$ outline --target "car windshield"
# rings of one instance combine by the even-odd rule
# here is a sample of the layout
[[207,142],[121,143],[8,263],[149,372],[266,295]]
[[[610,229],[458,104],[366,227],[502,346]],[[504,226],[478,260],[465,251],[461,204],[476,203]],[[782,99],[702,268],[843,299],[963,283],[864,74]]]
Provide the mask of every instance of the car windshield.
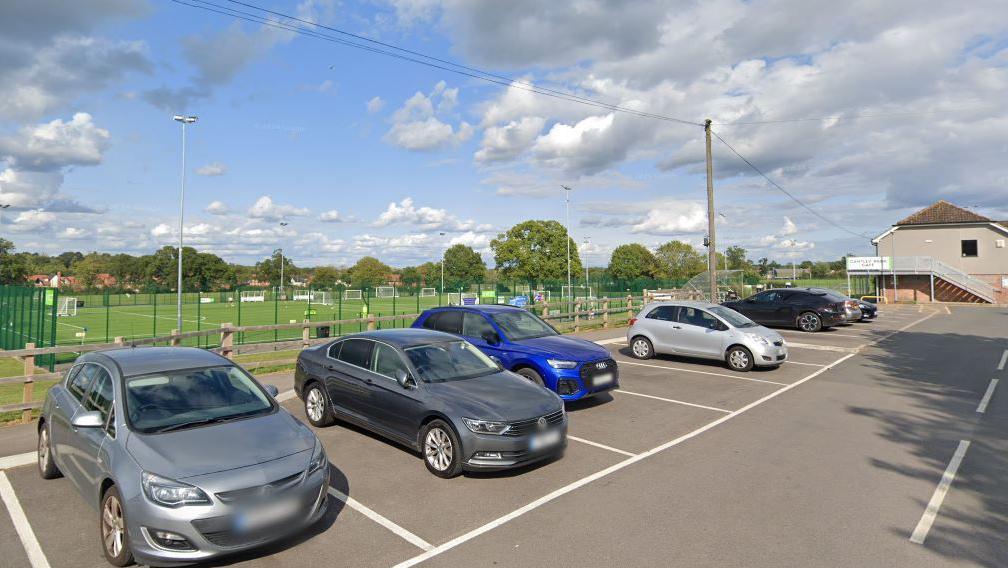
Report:
[[507,338],[513,341],[549,336],[558,335],[557,331],[547,323],[538,317],[524,310],[515,309],[492,314],[491,316],[494,321],[504,332]]
[[716,306],[709,308],[709,311],[724,320],[733,327],[738,328],[743,328],[754,327],[758,325],[747,317],[732,309],[720,306]]
[[135,377],[125,379],[125,410],[133,430],[145,433],[152,433],[175,430],[250,416],[269,413],[274,409],[272,399],[243,371],[234,365],[166,372]]
[[441,382],[467,379],[498,372],[499,368],[495,362],[471,344],[465,341],[452,341],[411,347],[404,350],[415,369],[420,379],[426,382]]

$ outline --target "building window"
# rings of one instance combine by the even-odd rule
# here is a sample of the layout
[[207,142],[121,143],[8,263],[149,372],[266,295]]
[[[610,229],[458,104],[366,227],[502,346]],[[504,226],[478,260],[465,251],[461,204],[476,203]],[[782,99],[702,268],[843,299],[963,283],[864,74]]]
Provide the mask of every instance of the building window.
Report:
[[963,257],[974,257],[978,256],[978,241],[974,239],[975,240],[961,240],[961,251]]

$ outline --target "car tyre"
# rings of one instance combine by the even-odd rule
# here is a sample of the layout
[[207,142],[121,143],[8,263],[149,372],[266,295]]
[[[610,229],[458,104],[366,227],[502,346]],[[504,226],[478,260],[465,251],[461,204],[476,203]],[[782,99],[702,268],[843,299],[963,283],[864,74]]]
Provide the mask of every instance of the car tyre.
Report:
[[817,332],[823,330],[822,318],[814,312],[809,311],[801,313],[796,320],[796,326],[799,330],[807,332]]
[[311,424],[316,427],[324,427],[331,426],[335,421],[335,416],[324,391],[321,385],[316,382],[312,382],[309,386],[304,398],[305,414]]
[[726,361],[730,369],[741,372],[749,372],[753,367],[754,362],[752,353],[746,348],[742,346],[733,346],[728,351],[726,355]]
[[527,367],[522,367],[515,372],[528,380],[533,383],[545,388],[545,383],[541,375],[534,369]]
[[654,356],[654,352],[653,345],[648,338],[641,336],[635,336],[631,342],[631,353],[634,358],[643,360],[650,359]]
[[48,423],[44,422],[39,430],[37,451],[39,471],[42,478],[47,480],[57,478],[62,475],[58,468],[55,464],[52,457],[50,429]]
[[131,565],[134,561],[129,539],[122,499],[117,487],[113,485],[104,493],[99,510],[99,541],[102,547],[106,560],[114,566],[122,567]]
[[443,421],[438,419],[430,422],[422,429],[420,438],[421,444],[421,452],[427,469],[434,475],[445,479],[454,477],[460,474],[462,470],[462,454],[461,443],[453,428]]

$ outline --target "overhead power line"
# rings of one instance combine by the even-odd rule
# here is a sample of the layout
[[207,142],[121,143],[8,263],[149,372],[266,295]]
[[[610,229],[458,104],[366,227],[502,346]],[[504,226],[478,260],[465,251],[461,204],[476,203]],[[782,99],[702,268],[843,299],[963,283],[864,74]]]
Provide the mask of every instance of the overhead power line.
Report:
[[866,119],[879,118],[888,118],[904,116],[916,116],[940,114],[945,114],[951,111],[947,109],[935,109],[937,110],[925,111],[865,114],[845,115],[838,115],[819,117],[789,118],[766,120],[743,120],[727,122],[713,122],[713,124],[720,126],[753,125],[763,125],[793,123],[804,122],[837,121]]
[[[237,0],[226,1],[255,11],[250,12],[206,0],[171,0],[175,3],[295,33],[437,69],[503,86],[580,104],[635,116],[694,126],[704,126],[699,122],[638,110],[559,90],[536,85],[530,82],[484,71],[477,68],[463,65],[343,30]],[[333,32],[342,38],[326,32]]]
[[868,235],[858,233],[843,226],[837,223],[828,217],[820,213],[799,199],[772,179],[738,151],[715,131],[710,132],[723,144],[754,171],[763,178],[775,188],[784,194],[793,201],[813,215],[831,225],[847,233],[860,238],[872,238]]

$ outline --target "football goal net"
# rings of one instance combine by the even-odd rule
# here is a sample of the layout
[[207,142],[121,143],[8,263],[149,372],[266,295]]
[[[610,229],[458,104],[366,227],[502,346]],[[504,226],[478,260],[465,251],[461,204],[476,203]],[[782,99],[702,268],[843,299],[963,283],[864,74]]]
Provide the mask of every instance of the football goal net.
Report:
[[568,286],[564,285],[562,288],[562,297],[566,298],[585,299],[595,298],[592,287],[578,286]]
[[265,298],[266,294],[264,290],[247,290],[241,292],[240,297],[240,302],[265,302]]
[[375,298],[389,298],[398,297],[397,289],[393,286],[380,286],[375,288]]
[[422,288],[420,292],[420,297],[433,297],[437,296],[437,288]]
[[348,289],[343,291],[343,300],[362,300],[362,290],[358,289]]
[[77,299],[74,297],[63,297],[59,299],[59,303],[57,307],[57,316],[62,317],[71,317],[77,315]]
[[332,305],[332,299],[331,292],[318,290],[295,290],[292,296],[293,301],[309,302],[315,304],[328,305]]

